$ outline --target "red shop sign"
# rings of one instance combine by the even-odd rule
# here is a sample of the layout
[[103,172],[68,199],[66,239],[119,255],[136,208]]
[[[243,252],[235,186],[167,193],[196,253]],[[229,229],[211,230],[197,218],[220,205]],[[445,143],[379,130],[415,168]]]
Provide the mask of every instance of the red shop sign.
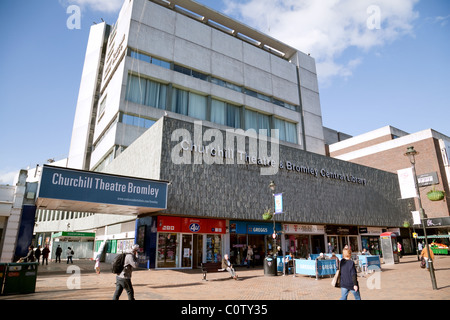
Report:
[[181,218],[179,217],[165,216],[158,216],[157,219],[157,231],[160,232],[172,232],[176,233],[181,232]]
[[225,234],[226,230],[225,225],[225,220],[215,219],[209,219],[187,218],[182,218],[181,227],[181,232],[186,233],[192,233],[215,234]]

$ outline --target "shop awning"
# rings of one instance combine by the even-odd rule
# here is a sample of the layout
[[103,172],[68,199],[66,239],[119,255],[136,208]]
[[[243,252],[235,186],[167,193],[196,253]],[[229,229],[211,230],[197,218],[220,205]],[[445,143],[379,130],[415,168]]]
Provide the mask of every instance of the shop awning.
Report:
[[71,169],[44,165],[42,172],[36,203],[38,209],[58,210],[65,211],[134,215],[159,211],[167,208],[167,201],[168,181],[145,179]]

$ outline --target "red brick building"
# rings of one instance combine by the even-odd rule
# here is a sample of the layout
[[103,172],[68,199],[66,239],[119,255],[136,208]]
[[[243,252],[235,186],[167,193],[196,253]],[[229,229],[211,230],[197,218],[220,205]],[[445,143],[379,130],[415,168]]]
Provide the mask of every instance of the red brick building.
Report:
[[[411,167],[410,159],[405,155],[408,147],[413,146],[418,153],[415,158],[417,175],[434,174],[437,178],[437,184],[419,187],[423,207],[428,218],[427,235],[450,235],[450,229],[450,142],[450,137],[430,129],[410,134],[390,126],[387,126],[376,130],[328,145],[329,156],[343,160],[395,173],[399,170]],[[445,191],[446,195],[443,201],[432,201],[427,198],[427,193],[433,189]],[[411,211],[417,208],[417,200],[411,199]]]

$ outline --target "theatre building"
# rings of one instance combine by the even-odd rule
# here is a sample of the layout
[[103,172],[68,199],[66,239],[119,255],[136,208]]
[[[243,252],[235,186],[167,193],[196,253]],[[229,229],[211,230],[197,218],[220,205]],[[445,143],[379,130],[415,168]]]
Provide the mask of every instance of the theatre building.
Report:
[[[356,251],[362,250],[364,236],[378,236],[384,230],[398,230],[410,216],[405,201],[401,201],[396,174],[326,157],[317,76],[314,58],[237,21],[193,1],[185,0],[126,0],[114,25],[100,23],[91,27],[80,87],[67,166],[75,171],[72,182],[84,187],[98,186],[112,204],[91,205],[72,209],[66,199],[58,210],[84,211],[117,216],[126,215],[124,220],[112,219],[110,225],[96,227],[96,241],[119,239],[129,241],[131,236],[141,246],[140,263],[145,268],[194,268],[207,261],[218,261],[228,252],[235,263],[241,263],[247,246],[253,247],[257,264],[274,248],[273,233],[277,243],[301,256],[326,250],[329,241],[339,253],[347,243]],[[282,212],[266,221],[262,213],[274,210],[274,193],[282,195]],[[153,206],[157,184],[163,183],[167,199],[163,206]],[[145,183],[139,189],[129,189],[127,184],[135,180]],[[44,199],[37,202],[49,209],[59,203]],[[66,183],[60,176],[52,176],[48,183]],[[272,180],[276,184],[275,192],[268,187]],[[120,252],[119,241],[111,253]],[[129,229],[131,221],[135,221],[134,232]],[[91,231],[85,224],[83,230],[72,231]],[[91,181],[87,173],[96,174]],[[112,199],[111,194],[123,192]],[[122,203],[127,199],[133,199],[131,203]]]

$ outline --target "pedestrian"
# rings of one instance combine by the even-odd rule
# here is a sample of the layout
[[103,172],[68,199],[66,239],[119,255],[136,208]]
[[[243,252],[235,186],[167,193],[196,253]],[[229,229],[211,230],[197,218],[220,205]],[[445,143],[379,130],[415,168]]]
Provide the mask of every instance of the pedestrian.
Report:
[[292,252],[288,252],[290,253],[285,257],[284,261],[285,265],[285,274],[290,274],[293,268],[294,256]]
[[254,268],[254,265],[252,261],[253,261],[253,249],[251,245],[249,245],[247,251],[247,268],[249,268],[251,263]]
[[28,247],[28,251],[26,256],[19,259],[19,262],[34,262],[35,260],[34,252],[33,249],[34,249],[33,245],[31,245]]
[[401,258],[402,258],[402,246],[400,242],[397,242],[398,257]]
[[96,262],[95,263],[94,268],[97,274],[100,274],[100,254],[98,254],[96,258]]
[[424,249],[423,248],[422,242],[419,242],[418,245],[418,249],[420,252]]
[[58,262],[59,259],[59,263],[61,263],[61,259],[62,249],[60,246],[61,245],[58,245],[55,252],[55,263]]
[[46,245],[42,251],[42,255],[43,259],[42,261],[42,265],[44,265],[44,260],[46,263],[47,266],[48,264],[48,258],[50,251],[48,247],[48,245]]
[[328,245],[328,253],[331,254],[332,253],[334,249],[333,245],[329,242]]
[[66,249],[67,259],[67,263],[68,265],[69,261],[73,264],[73,262],[72,258],[74,254],[74,251],[70,248],[72,247],[68,247],[67,251]]
[[243,246],[242,257],[240,266],[242,266],[246,263],[247,259],[247,246],[245,245]]
[[126,290],[128,296],[128,300],[134,300],[134,291],[131,280],[133,268],[137,268],[138,264],[137,257],[139,248],[139,244],[134,244],[131,249],[126,252],[123,271],[118,275],[116,277],[116,288],[115,292],[113,296],[113,300],[118,300],[124,289]]
[[222,269],[224,269],[229,272],[232,278],[236,280],[237,280],[238,277],[236,273],[234,268],[229,259],[228,254],[225,254],[222,260]]
[[426,245],[423,249],[421,253],[421,257],[425,260],[426,264],[426,267],[428,270],[429,266],[429,261],[430,259],[432,263],[434,260],[434,254],[431,248],[431,245],[429,245],[430,258],[429,256],[428,258],[428,251]]
[[40,261],[41,251],[40,246],[38,246],[34,253],[35,257],[37,262],[40,263]]
[[354,262],[351,259],[351,249],[343,249],[343,258],[340,263],[340,276],[341,296],[340,300],[347,300],[348,293],[351,292],[354,296],[355,300],[361,300],[361,298],[359,290],[359,286],[357,278],[357,274]]

